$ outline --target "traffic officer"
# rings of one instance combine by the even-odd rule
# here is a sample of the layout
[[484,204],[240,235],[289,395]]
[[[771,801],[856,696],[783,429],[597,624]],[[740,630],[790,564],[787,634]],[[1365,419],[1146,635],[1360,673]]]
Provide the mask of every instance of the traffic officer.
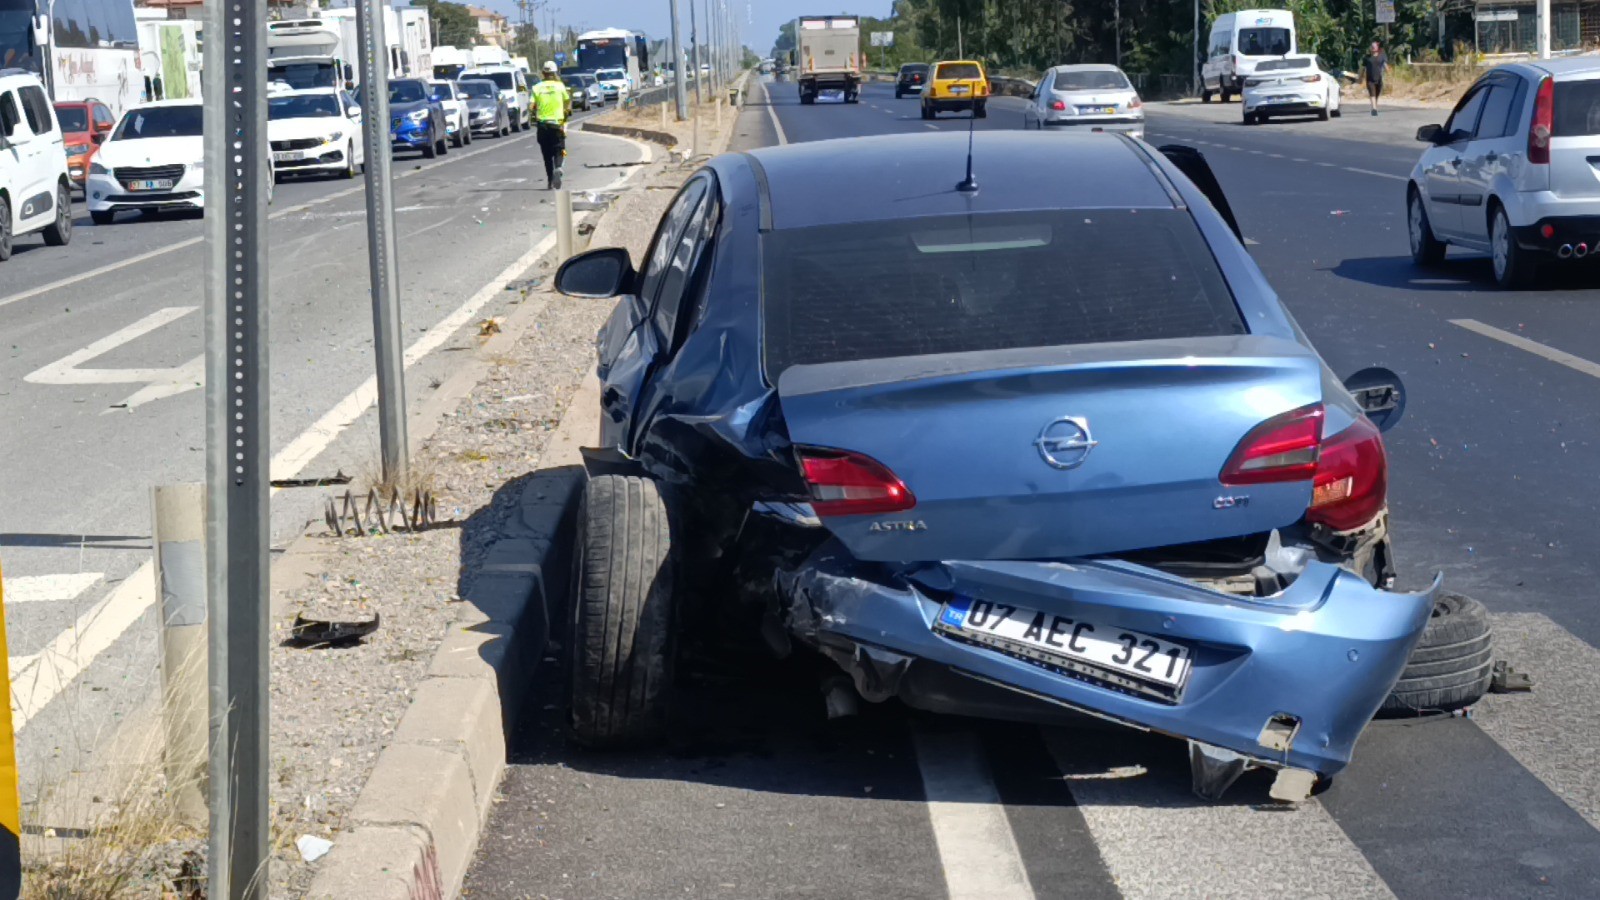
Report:
[[546,61],[542,68],[543,78],[532,90],[538,140],[550,189],[561,189],[565,154],[566,121],[571,116],[572,105],[570,92],[560,77],[559,68],[554,61]]

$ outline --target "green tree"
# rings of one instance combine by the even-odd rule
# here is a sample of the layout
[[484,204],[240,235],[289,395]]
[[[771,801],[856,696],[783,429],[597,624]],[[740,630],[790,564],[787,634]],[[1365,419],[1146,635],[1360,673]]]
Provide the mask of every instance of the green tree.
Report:
[[418,0],[417,5],[428,10],[432,31],[432,42],[435,46],[444,45],[462,47],[475,45],[481,42],[477,24],[466,5],[445,0]]

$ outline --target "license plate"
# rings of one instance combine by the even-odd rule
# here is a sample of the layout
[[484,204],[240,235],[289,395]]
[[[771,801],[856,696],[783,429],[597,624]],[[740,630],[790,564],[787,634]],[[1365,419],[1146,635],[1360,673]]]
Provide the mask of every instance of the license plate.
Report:
[[955,94],[967,94],[970,89],[965,86],[961,86],[957,85],[950,88],[950,93]]
[[1190,651],[1186,647],[1145,634],[1071,617],[979,599],[959,597],[942,607],[935,629],[1122,686],[1126,678],[1180,691],[1191,669]]
[[175,182],[170,179],[156,179],[152,180],[137,180],[129,182],[129,189],[135,191],[144,191],[169,190],[174,186]]
[[1092,106],[1078,107],[1079,114],[1090,115],[1106,115],[1115,113],[1115,107]]
[[302,160],[306,158],[306,154],[302,151],[282,151],[274,153],[274,159],[279,162],[289,162]]

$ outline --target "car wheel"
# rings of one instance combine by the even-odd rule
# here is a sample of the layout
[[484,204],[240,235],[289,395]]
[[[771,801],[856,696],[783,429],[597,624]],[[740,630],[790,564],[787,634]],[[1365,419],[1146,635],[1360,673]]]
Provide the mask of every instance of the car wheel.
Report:
[[431,141],[421,148],[422,156],[426,159],[431,159],[436,158],[438,154],[437,145]]
[[1501,288],[1512,289],[1524,287],[1531,282],[1536,264],[1530,252],[1518,246],[1512,233],[1504,208],[1495,203],[1491,215],[1491,242],[1493,273],[1496,281]]
[[473,140],[473,135],[470,127],[464,126],[461,131],[463,145],[470,145]]
[[[92,211],[90,213],[92,222],[96,225],[110,225],[114,220],[115,210]],[[5,202],[0,199],[0,203]]]
[[661,739],[667,724],[674,666],[676,561],[668,513],[657,482],[648,478],[608,475],[590,479],[583,491],[575,546],[569,653],[569,723],[576,740],[591,747],[613,747],[642,744]]
[[1248,126],[1258,124],[1258,118],[1256,114],[1247,111],[1242,113],[1242,124]]
[[986,103],[981,102],[974,105],[974,118],[986,118],[987,114]]
[[921,118],[925,120],[930,120],[936,117],[934,113],[928,104],[923,103],[921,109]]
[[898,90],[895,93],[895,99],[903,99],[903,93]]
[[1202,88],[1201,95],[1201,102],[1208,104],[1212,101],[1213,92],[1208,89]]
[[1487,692],[1493,676],[1492,629],[1486,608],[1476,600],[1457,594],[1445,593],[1438,598],[1422,636],[1395,686],[1380,708],[1379,716],[1406,716],[1455,710],[1474,704]]
[[8,199],[4,196],[0,196],[0,262],[10,259],[13,251],[13,241],[11,219],[11,209]]
[[353,179],[358,173],[358,169],[353,141],[347,144],[346,152],[347,164],[345,169],[341,176],[346,179]]
[[1446,245],[1435,236],[1431,229],[1431,223],[1428,216],[1425,202],[1421,200],[1420,192],[1413,186],[1408,191],[1408,227],[1410,246],[1414,262],[1419,265],[1435,265],[1443,260],[1446,252]]
[[1330,111],[1325,107],[1317,112],[1319,121],[1328,121],[1330,117]]
[[42,232],[45,243],[51,246],[65,246],[70,242],[73,225],[70,188],[66,185],[58,185],[56,197],[57,214],[55,220]]
[[463,146],[463,138],[462,134],[458,129],[457,133],[450,138],[450,144],[452,147],[459,148]]

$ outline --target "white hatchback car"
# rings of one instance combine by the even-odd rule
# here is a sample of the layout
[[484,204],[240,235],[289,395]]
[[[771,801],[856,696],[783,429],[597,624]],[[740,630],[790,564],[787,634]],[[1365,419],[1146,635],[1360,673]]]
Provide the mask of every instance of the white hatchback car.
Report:
[[1243,124],[1251,125],[1266,121],[1273,116],[1314,114],[1322,120],[1340,116],[1340,85],[1333,75],[1323,70],[1315,57],[1308,55],[1291,55],[1278,59],[1262,60],[1245,80],[1241,100]]
[[350,94],[334,88],[316,88],[269,95],[267,132],[277,175],[304,172],[329,173],[352,179],[365,164],[364,140],[360,107]]
[[[92,220],[98,225],[110,224],[119,210],[166,211],[198,211],[204,209],[204,144],[202,128],[202,102],[192,99],[144,103],[128,109],[91,164],[85,192]],[[272,197],[275,168],[269,152],[266,176],[268,203]]]
[[0,70],[0,262],[11,257],[15,237],[41,231],[46,243],[58,247],[70,241],[72,229],[71,183],[68,173],[62,133],[52,107],[37,76],[21,70]]
[[431,98],[438,103],[445,113],[446,121],[446,132],[453,147],[460,147],[471,143],[471,131],[468,120],[467,96],[454,81],[431,79],[427,81]]
[[1443,126],[1427,125],[1418,130],[1417,139],[1429,144],[1411,173],[1406,197],[1410,248],[1417,264],[1438,263],[1450,244],[1490,253],[1495,280],[1504,288],[1528,284],[1544,263],[1582,259],[1600,246],[1600,110],[1600,59],[1591,56],[1514,63],[1500,66],[1480,77],[1459,101]]

